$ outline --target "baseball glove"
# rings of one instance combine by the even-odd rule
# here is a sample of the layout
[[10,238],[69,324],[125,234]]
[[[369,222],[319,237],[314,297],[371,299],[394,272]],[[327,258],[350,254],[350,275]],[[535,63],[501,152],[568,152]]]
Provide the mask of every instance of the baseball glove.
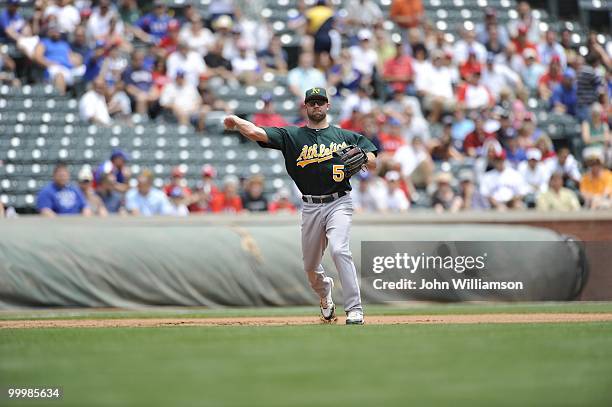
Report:
[[368,162],[368,158],[366,152],[358,146],[354,145],[350,145],[332,153],[334,156],[338,157],[343,161],[344,165],[344,174],[347,179],[351,177],[362,169],[364,165]]

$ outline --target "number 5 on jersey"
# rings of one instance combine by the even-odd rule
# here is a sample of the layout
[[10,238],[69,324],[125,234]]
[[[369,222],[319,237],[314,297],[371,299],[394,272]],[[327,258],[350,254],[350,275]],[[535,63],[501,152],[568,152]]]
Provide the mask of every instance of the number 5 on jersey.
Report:
[[333,165],[332,170],[333,176],[332,174],[333,179],[335,182],[339,182],[343,181],[345,176],[344,171],[344,165],[342,164],[340,165]]

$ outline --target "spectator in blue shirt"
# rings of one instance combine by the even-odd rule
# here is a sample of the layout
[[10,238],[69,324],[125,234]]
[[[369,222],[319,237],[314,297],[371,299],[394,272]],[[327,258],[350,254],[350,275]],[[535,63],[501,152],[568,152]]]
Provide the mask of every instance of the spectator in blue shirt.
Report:
[[126,208],[130,214],[135,215],[147,216],[160,215],[175,215],[176,213],[166,194],[161,190],[152,186],[152,174],[148,171],[143,171],[138,178],[138,186],[129,190],[126,194]]
[[465,106],[459,103],[455,108],[454,114],[454,118],[453,123],[451,129],[451,135],[453,142],[454,147],[461,151],[463,148],[463,141],[467,135],[474,131],[475,127],[474,121],[466,115]]
[[575,116],[578,99],[577,96],[577,87],[575,81],[576,76],[575,71],[571,68],[567,68],[564,72],[562,82],[554,87],[550,102],[550,109],[558,113],[566,113]]
[[362,74],[352,66],[352,59],[348,50],[349,49],[344,49],[341,53],[340,57],[337,63],[330,68],[327,73],[330,86],[336,86],[339,95],[341,90],[346,89],[352,92],[356,92],[360,86],[362,79]]
[[165,37],[168,31],[168,25],[171,19],[166,12],[166,6],[162,0],[155,0],[153,12],[147,14],[139,19],[134,26],[134,35],[140,39],[141,41],[153,44],[157,44],[164,37]]
[[119,192],[126,192],[129,188],[128,183],[130,175],[130,171],[126,164],[128,160],[128,155],[120,149],[114,149],[112,152],[109,160],[102,163],[96,170],[94,174],[94,179],[96,186],[101,182],[102,178],[105,174],[112,174],[114,179],[114,189]]
[[126,87],[126,91],[135,107],[136,112],[145,116],[148,112],[152,113],[158,105],[160,94],[158,87],[154,86],[152,72],[144,66],[145,52],[138,50],[132,56],[132,63],[123,73],[122,79]]
[[80,55],[72,51],[68,42],[62,39],[59,29],[56,23],[49,23],[47,30],[48,37],[41,39],[34,52],[34,60],[41,65],[46,68],[46,76],[54,85],[62,95],[66,93],[66,87],[74,84],[74,68],[80,65],[82,61]]
[[8,39],[16,42],[19,37],[19,35],[26,25],[26,21],[24,19],[18,12],[19,4],[19,0],[8,0],[7,8],[0,13],[0,42],[7,42]]
[[58,215],[74,215],[81,214],[85,216],[91,216],[91,211],[87,204],[86,199],[79,188],[75,185],[70,184],[70,174],[66,165],[61,163],[54,168],[53,175],[53,181],[48,184],[39,192],[37,200],[37,208],[41,215],[47,217],[54,217]]
[[84,74],[83,79],[86,83],[93,81],[100,73],[105,59],[108,55],[108,51],[105,43],[102,39],[95,42],[95,48],[89,52],[85,58],[85,63],[86,69]]
[[506,159],[510,164],[513,168],[517,168],[519,163],[527,160],[526,152],[525,149],[520,146],[518,140],[517,135],[518,134],[514,133],[506,137],[505,142]]

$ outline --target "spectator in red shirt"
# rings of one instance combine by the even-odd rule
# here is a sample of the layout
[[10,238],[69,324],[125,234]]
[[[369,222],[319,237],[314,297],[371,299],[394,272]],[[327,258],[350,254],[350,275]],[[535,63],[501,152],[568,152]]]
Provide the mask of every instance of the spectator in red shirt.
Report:
[[286,188],[281,188],[278,192],[276,198],[269,205],[268,211],[272,213],[279,213],[283,212],[288,213],[296,213],[296,208],[290,200],[290,191]]
[[254,114],[252,120],[255,125],[259,127],[283,127],[288,125],[287,121],[283,118],[280,114],[276,113],[272,99],[272,95],[269,93],[264,93],[261,98],[264,104],[262,111]]
[[180,25],[178,21],[173,19],[168,24],[168,28],[166,36],[163,37],[158,45],[164,52],[165,56],[167,56],[176,51],[178,46]]
[[457,90],[457,97],[458,101],[464,104],[468,110],[479,110],[490,106],[491,108],[495,103],[495,99],[489,90],[480,82],[481,75],[480,68],[471,73],[466,83],[462,84]]
[[409,90],[413,82],[414,71],[412,63],[412,58],[406,54],[404,47],[401,41],[395,42],[395,56],[389,59],[384,63],[383,70],[383,79],[389,83],[390,89],[391,92],[396,91],[404,93],[414,93],[414,89],[410,92]]
[[406,140],[402,137],[402,128],[401,123],[398,119],[394,117],[390,117],[387,122],[387,130],[385,133],[381,133],[379,137],[381,146],[383,153],[393,155],[397,150],[397,149],[406,144]]
[[165,58],[157,56],[155,61],[154,68],[152,75],[154,85],[160,92],[164,87],[164,86],[170,82],[170,78],[167,76]]
[[467,80],[472,74],[476,73],[480,74],[482,68],[482,64],[478,60],[475,50],[471,49],[468,54],[468,58],[459,68],[459,72],[462,79]]
[[216,195],[220,193],[215,183],[214,179],[216,176],[216,170],[211,164],[205,164],[202,168],[202,178],[197,185],[194,196],[195,200],[189,207],[189,211],[193,213],[206,212],[211,211],[211,203]]
[[192,195],[191,189],[187,187],[185,178],[184,177],[184,172],[177,166],[172,169],[170,183],[164,186],[163,190],[165,194],[169,197],[174,193],[176,196],[176,189],[180,188],[182,192],[181,196],[187,199],[190,199]]
[[484,129],[484,125],[485,121],[483,117],[479,115],[477,115],[474,120],[475,124],[475,128],[474,131],[467,135],[464,140],[463,145],[463,149],[465,154],[470,157],[476,157],[481,154],[481,149],[486,139],[496,137],[491,133],[487,133]]
[[341,128],[359,133],[362,133],[363,129],[363,119],[364,115],[360,110],[359,106],[355,106],[352,111],[352,114],[347,118],[343,120],[339,124]]
[[560,84],[563,77],[562,73],[561,64],[560,58],[557,56],[553,56],[549,65],[549,69],[540,78],[538,82],[538,90],[540,98],[544,100],[548,100],[552,94],[552,89],[558,84]]
[[184,177],[184,173],[179,166],[173,168],[171,175],[171,179],[170,183],[163,187],[163,191],[168,197],[175,210],[176,214],[179,216],[187,216],[189,213],[189,206],[193,204],[197,199],[197,195],[194,195],[189,187],[187,187],[187,183]]
[[512,41],[512,42],[516,48],[516,52],[522,55],[525,49],[529,48],[534,50],[537,54],[537,49],[535,44],[529,41],[528,36],[528,29],[525,25],[521,24],[518,29],[518,34]]
[[239,180],[234,176],[227,176],[224,181],[221,193],[215,195],[210,203],[211,211],[216,213],[221,212],[236,213],[241,212],[243,208],[242,201],[238,193]]

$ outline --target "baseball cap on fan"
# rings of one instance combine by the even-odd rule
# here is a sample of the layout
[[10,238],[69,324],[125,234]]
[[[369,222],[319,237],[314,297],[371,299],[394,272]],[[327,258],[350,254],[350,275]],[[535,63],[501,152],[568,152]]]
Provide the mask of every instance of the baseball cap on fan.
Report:
[[78,174],[78,181],[81,182],[89,182],[93,181],[93,174],[90,168],[85,166],[83,167],[82,167]]
[[267,92],[266,92],[261,95],[261,100],[265,103],[269,103],[272,101],[273,97],[271,93]]
[[171,177],[176,178],[182,178],[184,177],[184,173],[180,167],[178,166],[177,166],[173,168],[171,173]]
[[599,147],[588,147],[583,150],[582,155],[586,165],[590,165],[598,161],[601,165],[604,161],[604,154],[603,150]]
[[576,77],[576,73],[574,69],[567,67],[563,73],[563,77],[569,79],[575,79]]
[[526,155],[527,159],[530,160],[540,161],[542,157],[540,150],[539,150],[535,148],[531,148],[527,150]]
[[394,126],[401,126],[401,121],[394,117],[389,117],[388,121],[387,121],[389,125]]
[[358,39],[361,41],[369,40],[372,38],[372,34],[369,30],[365,29],[361,29],[358,33]]
[[125,161],[128,161],[129,159],[129,155],[125,152],[122,150],[118,148],[114,148],[111,153],[110,160],[112,161],[117,158],[121,158]]
[[216,171],[214,167],[212,165],[208,164],[204,164],[201,171],[202,172],[202,176],[211,177],[215,177],[216,175]]
[[390,182],[399,181],[401,178],[401,176],[399,172],[395,171],[388,171],[385,175],[385,179]]
[[305,96],[304,103],[310,102],[308,101],[312,100],[321,100],[328,101],[327,93],[326,92],[325,88],[316,87],[314,88],[309,89],[305,92]]
[[526,59],[536,59],[537,57],[537,52],[532,48],[525,48],[525,50],[523,52],[523,57]]
[[493,159],[496,160],[500,160],[502,161],[506,160],[506,154],[505,150],[501,149],[495,151]]

